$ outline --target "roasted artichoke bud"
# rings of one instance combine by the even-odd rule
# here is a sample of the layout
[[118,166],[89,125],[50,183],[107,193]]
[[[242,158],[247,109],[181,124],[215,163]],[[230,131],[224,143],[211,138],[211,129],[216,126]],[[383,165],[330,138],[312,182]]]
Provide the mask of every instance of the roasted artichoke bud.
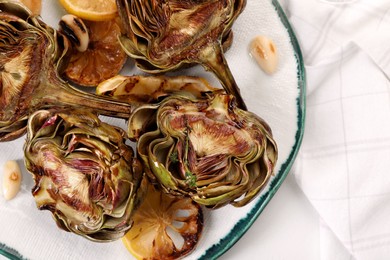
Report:
[[117,0],[118,10],[126,32],[120,39],[122,46],[129,56],[135,59],[140,69],[152,73],[163,72],[179,68],[183,65],[195,63],[201,64],[216,75],[227,92],[235,96],[240,107],[245,109],[245,104],[242,98],[238,87],[224,57],[222,45],[225,38],[231,40],[231,28],[234,22],[245,6],[246,0],[179,1],[175,0]]
[[69,110],[54,112],[42,110],[33,113],[28,122],[27,138],[24,149],[26,167],[33,177],[35,182],[32,192],[38,208],[44,210],[50,210],[59,227],[65,230],[70,231],[94,241],[110,241],[115,240],[123,236],[131,226],[133,209],[138,200],[137,192],[142,176],[142,166],[134,156],[132,148],[125,144],[125,131],[100,121],[94,113],[78,110]]
[[0,141],[6,141],[14,139],[25,133],[29,115],[40,109],[47,109],[53,107],[64,107],[69,106],[88,107],[99,113],[112,116],[127,118],[132,109],[129,104],[121,103],[79,91],[68,84],[59,77],[59,73],[63,69],[70,44],[66,38],[40,20],[39,16],[32,16],[29,10],[17,2],[0,0]]
[[277,158],[277,147],[269,127],[263,120],[254,114],[238,108],[234,97],[221,92],[212,93],[203,98],[195,98],[191,95],[179,94],[170,96],[157,105],[151,104],[142,106],[135,110],[130,118],[128,133],[132,139],[138,141],[137,150],[144,164],[145,170],[152,182],[159,184],[165,192],[177,195],[188,195],[196,202],[211,208],[217,208],[230,203],[237,207],[245,205],[259,193],[272,175]]

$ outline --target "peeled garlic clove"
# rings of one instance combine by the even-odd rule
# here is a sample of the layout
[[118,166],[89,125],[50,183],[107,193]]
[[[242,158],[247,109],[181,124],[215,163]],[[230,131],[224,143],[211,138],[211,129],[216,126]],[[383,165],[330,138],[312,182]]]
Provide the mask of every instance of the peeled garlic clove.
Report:
[[5,163],[3,173],[3,193],[4,197],[6,200],[10,200],[14,198],[16,196],[20,189],[22,177],[20,168],[16,161],[10,160]]
[[273,41],[269,38],[264,36],[256,36],[250,44],[250,52],[251,56],[255,59],[260,67],[268,74],[273,74],[277,70],[278,64],[278,52],[276,46]]
[[61,30],[74,45],[79,52],[83,52],[87,50],[89,43],[89,33],[87,28],[82,19],[76,16],[69,14],[67,14],[62,17],[60,22],[59,23]]

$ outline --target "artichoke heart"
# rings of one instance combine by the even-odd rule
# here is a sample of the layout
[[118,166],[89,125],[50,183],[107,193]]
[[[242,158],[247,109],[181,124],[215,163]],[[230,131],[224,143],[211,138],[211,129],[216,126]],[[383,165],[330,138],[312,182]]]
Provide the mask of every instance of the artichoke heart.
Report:
[[152,181],[159,184],[166,192],[177,195],[187,195],[200,204],[213,208],[217,208],[230,203],[235,206],[244,206],[260,192],[272,175],[277,158],[277,147],[269,127],[262,119],[250,112],[238,108],[234,96],[218,91],[198,99],[193,96],[182,93],[170,96],[159,104],[142,106],[135,110],[129,121],[129,131],[130,137],[138,141],[137,148],[145,167],[146,172]]
[[91,112],[71,109],[72,110],[57,111],[39,110],[32,115],[28,122],[27,139],[25,145],[25,163],[35,182],[33,193],[38,208],[50,210],[59,227],[85,237],[94,241],[110,241],[118,239],[124,235],[131,226],[133,209],[137,200],[137,192],[142,176],[142,167],[135,157],[132,148],[125,144],[124,131],[100,121],[98,117]]

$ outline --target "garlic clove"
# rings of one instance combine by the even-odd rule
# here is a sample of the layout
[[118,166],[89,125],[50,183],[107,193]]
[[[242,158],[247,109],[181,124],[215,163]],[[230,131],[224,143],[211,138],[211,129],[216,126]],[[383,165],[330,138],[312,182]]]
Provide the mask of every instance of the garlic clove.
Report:
[[70,14],[65,14],[67,15],[62,16],[61,20],[59,23],[61,30],[68,38],[73,44],[79,52],[83,52],[87,50],[88,49],[89,41],[90,41],[89,34],[88,30],[82,19],[74,15]]
[[250,44],[250,53],[251,55],[262,69],[262,70],[268,74],[272,74],[275,73],[278,67],[279,60],[278,59],[278,51],[274,42],[269,38],[265,36],[259,35],[252,40]]
[[5,163],[3,171],[3,193],[4,197],[6,200],[10,200],[14,198],[16,196],[20,189],[22,177],[21,171],[19,166],[16,161],[12,160],[10,160]]

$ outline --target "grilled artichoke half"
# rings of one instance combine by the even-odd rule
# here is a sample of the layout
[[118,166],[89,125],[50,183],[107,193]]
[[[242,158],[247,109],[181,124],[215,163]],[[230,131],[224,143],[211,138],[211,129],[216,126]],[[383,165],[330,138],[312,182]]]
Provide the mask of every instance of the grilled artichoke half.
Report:
[[205,98],[196,98],[192,95],[182,93],[168,97],[159,104],[151,104],[142,106],[135,110],[129,119],[128,131],[129,137],[137,141],[137,150],[144,164],[145,170],[152,182],[159,184],[165,192],[177,195],[188,195],[196,202],[211,208],[217,208],[230,203],[235,206],[244,206],[260,192],[272,175],[277,158],[277,147],[269,127],[263,120],[254,114],[238,108],[234,96],[221,92],[208,93]]
[[101,97],[85,93],[74,88],[62,80],[59,73],[63,70],[70,44],[65,37],[47,25],[37,16],[32,16],[29,10],[19,3],[12,1],[0,0],[0,141],[6,141],[18,138],[25,133],[29,115],[40,109],[47,109],[53,107],[64,107],[69,105],[79,107],[89,107],[95,111],[107,115],[127,118],[132,108],[129,104],[121,103]]
[[27,137],[24,149],[26,167],[33,177],[35,182],[33,193],[38,208],[44,210],[50,210],[58,226],[66,231],[70,231],[94,241],[112,241],[120,238],[131,228],[133,207],[138,203],[137,192],[142,176],[142,167],[138,160],[134,158],[133,149],[125,144],[125,133],[122,129],[116,128],[100,121],[96,115],[90,112],[78,110],[69,110],[54,112],[46,110],[41,110],[34,113],[29,119]]
[[144,71],[151,73],[163,72],[176,69],[185,64],[190,64],[194,63],[201,64],[216,75],[227,92],[235,96],[238,104],[242,109],[246,108],[238,87],[223,55],[223,44],[225,37],[231,41],[231,28],[234,22],[245,6],[247,0],[204,0],[192,1],[170,0],[117,0],[118,10],[127,35],[120,37],[121,44],[128,55],[135,59],[138,67]]

